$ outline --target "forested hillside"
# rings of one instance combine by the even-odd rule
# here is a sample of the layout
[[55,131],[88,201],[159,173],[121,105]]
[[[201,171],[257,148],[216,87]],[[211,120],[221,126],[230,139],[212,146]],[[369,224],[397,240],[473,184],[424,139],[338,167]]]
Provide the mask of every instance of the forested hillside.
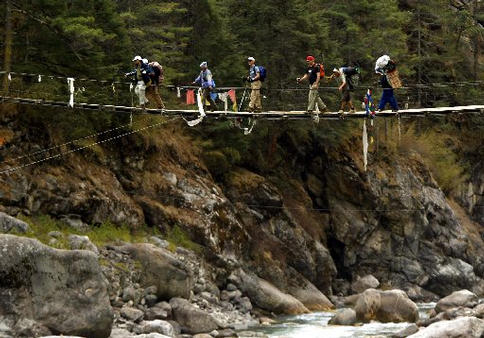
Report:
[[[11,48],[12,56],[10,61],[6,60],[3,68],[25,72],[93,77],[100,79],[112,79],[130,67],[130,60],[136,54],[158,61],[166,67],[167,83],[183,83],[193,79],[202,60],[208,61],[219,83],[226,85],[238,85],[246,70],[246,56],[253,55],[270,70],[269,85],[275,87],[289,86],[305,67],[305,55],[312,54],[329,67],[345,65],[360,65],[366,75],[366,80],[370,81],[375,58],[385,53],[391,55],[398,63],[407,83],[425,83],[482,79],[482,63],[484,10],[482,0],[435,0],[421,1],[399,0],[306,1],[300,0],[216,0],[144,1],[122,0],[77,1],[45,0],[32,1],[12,0],[11,31],[12,45],[5,39],[2,43],[2,55]],[[5,5],[10,1],[4,1],[0,6],[1,13],[5,13]],[[8,25],[2,25],[2,36]]]

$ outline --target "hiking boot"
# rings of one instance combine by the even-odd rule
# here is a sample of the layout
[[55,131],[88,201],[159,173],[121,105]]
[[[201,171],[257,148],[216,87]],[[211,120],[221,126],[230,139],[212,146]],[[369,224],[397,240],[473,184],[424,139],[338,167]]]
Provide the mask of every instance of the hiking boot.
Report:
[[316,124],[318,124],[320,120],[319,115],[317,114],[313,114],[312,119],[312,121]]

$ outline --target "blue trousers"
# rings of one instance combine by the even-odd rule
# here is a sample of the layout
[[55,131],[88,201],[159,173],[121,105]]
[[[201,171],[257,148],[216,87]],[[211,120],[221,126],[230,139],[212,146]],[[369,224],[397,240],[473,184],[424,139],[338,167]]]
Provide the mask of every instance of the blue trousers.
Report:
[[391,103],[390,104],[393,110],[397,110],[399,109],[398,104],[394,95],[394,92],[392,88],[384,88],[382,96],[379,102],[379,107],[378,105],[379,110],[384,110],[385,107],[387,103]]

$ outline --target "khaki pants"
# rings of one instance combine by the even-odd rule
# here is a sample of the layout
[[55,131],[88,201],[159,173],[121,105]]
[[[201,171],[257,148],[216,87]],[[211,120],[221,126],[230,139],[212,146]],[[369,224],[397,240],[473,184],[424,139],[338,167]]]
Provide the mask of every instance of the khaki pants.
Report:
[[326,106],[325,104],[320,97],[318,91],[318,89],[314,89],[310,87],[310,88],[308,96],[308,112],[314,112],[315,110],[316,104],[318,107],[320,112],[324,112],[326,110]]
[[262,85],[261,81],[255,81],[251,83],[251,91],[249,107],[249,111],[254,112],[260,112],[262,111],[261,98],[261,89]]
[[165,107],[164,103],[163,102],[159,93],[159,89],[157,85],[152,85],[146,88],[146,95],[150,101],[156,103],[156,108],[159,109],[164,109]]

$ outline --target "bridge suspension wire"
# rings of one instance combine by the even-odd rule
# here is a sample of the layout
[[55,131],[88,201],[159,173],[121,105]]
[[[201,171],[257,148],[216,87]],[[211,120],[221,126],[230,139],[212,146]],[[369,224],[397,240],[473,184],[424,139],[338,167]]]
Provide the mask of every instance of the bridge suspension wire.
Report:
[[0,174],[10,174],[19,170],[39,164],[44,162],[74,153],[101,144],[113,141],[134,134],[142,132],[146,130],[160,126],[169,123],[179,118],[177,117],[172,117],[170,119],[151,124],[145,127],[139,128],[111,137],[83,146],[82,146],[44,158],[39,160],[33,161],[26,164],[8,168],[3,170],[0,170]]
[[[7,72],[1,69],[0,74],[15,75],[22,77],[32,77],[41,80],[42,78],[53,79],[60,79],[65,80],[73,78],[77,81],[86,82],[94,82],[104,84],[121,84],[129,86],[133,83],[129,81],[121,81],[113,79],[111,80],[104,80],[81,77],[77,78],[73,76],[51,75],[33,73],[15,72]],[[426,84],[418,84],[420,83],[411,84],[401,87],[401,89],[412,89],[435,88],[462,87],[469,86],[477,86],[484,85],[484,81],[480,80],[475,81],[463,81],[441,82],[434,82]],[[307,87],[289,87],[273,88],[269,87],[265,90],[274,91],[307,91]],[[161,87],[167,88],[198,89],[198,86],[184,85],[161,85]],[[225,86],[223,87],[216,87],[215,90],[224,91],[232,89],[239,90],[247,88],[243,86]],[[338,87],[328,86],[321,86],[318,88],[323,89],[338,90]],[[367,86],[355,86],[355,88],[367,88]]]

